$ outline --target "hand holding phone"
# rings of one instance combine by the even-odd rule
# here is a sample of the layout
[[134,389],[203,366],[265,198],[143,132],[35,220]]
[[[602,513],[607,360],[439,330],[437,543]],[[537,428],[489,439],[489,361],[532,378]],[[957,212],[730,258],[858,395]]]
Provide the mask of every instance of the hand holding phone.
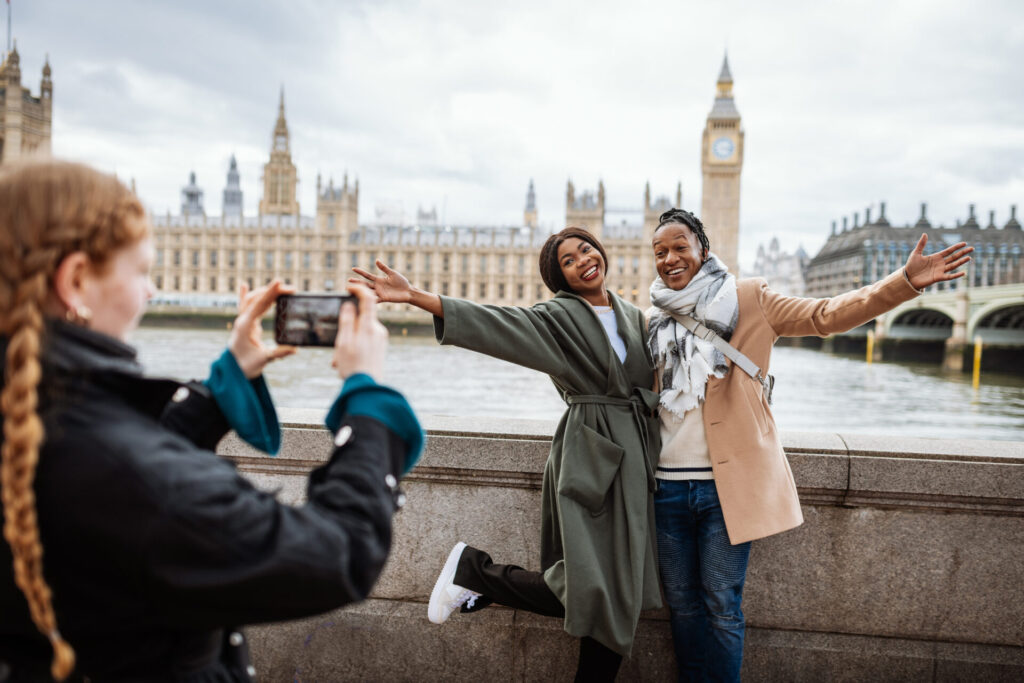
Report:
[[268,363],[295,353],[296,349],[288,345],[280,345],[275,348],[267,348],[262,341],[261,319],[279,296],[284,296],[294,292],[293,288],[285,285],[278,279],[274,279],[270,284],[250,291],[246,284],[242,283],[239,288],[239,314],[232,325],[228,347],[246,378],[252,379],[259,376]]
[[358,299],[358,307],[347,305],[342,308],[332,364],[343,379],[355,373],[365,373],[378,380],[383,371],[388,341],[388,332],[376,317],[377,298],[373,291],[361,284],[350,284],[348,288]]

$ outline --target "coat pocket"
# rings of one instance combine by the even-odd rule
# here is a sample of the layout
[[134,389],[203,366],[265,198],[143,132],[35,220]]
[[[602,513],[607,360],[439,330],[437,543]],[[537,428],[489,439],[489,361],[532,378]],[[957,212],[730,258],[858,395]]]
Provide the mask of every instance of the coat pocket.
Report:
[[755,380],[748,377],[743,377],[740,382],[741,388],[741,392],[745,397],[751,413],[754,417],[754,419],[761,436],[767,436],[770,430],[765,408],[762,402],[762,386]]
[[580,425],[578,436],[575,440],[572,456],[564,459],[559,478],[558,493],[572,499],[587,508],[591,513],[596,514],[602,511],[607,492],[617,475],[624,453],[624,449],[586,425]]

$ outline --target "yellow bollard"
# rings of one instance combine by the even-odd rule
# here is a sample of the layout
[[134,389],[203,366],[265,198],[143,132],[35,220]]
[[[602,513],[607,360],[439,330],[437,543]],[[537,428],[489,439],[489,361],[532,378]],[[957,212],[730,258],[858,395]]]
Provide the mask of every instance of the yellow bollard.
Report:
[[873,350],[875,338],[874,331],[872,330],[867,330],[867,343],[866,360],[867,364],[871,364],[873,356]]
[[974,358],[972,380],[972,386],[974,390],[978,390],[980,383],[980,368],[982,353],[982,348],[983,344],[981,335],[976,335],[974,339]]
[[403,326],[401,333],[403,337],[407,336],[407,328],[404,328]]

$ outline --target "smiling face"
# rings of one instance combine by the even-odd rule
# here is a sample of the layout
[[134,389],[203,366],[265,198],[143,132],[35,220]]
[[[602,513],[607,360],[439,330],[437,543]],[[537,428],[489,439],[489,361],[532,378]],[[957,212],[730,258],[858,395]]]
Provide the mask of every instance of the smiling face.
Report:
[[124,341],[129,333],[136,328],[145,310],[146,304],[155,292],[150,276],[150,271],[153,261],[153,243],[148,237],[115,252],[101,268],[88,270],[82,280],[81,302],[92,311],[89,327],[95,330]]
[[587,294],[595,294],[604,295],[604,284],[606,265],[599,251],[591,244],[579,238],[571,237],[566,239],[559,245],[557,253],[559,265],[569,287],[572,291],[586,298]]
[[676,223],[670,223],[662,226],[655,232],[652,244],[654,252],[656,270],[666,286],[674,290],[681,290],[690,282],[700,269],[706,255],[702,250],[699,241],[688,226]]

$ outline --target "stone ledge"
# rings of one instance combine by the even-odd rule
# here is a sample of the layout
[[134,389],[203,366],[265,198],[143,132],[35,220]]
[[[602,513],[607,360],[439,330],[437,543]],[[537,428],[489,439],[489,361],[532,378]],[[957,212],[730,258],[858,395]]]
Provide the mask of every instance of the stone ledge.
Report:
[[[425,603],[373,599],[311,619],[249,629],[257,670],[262,680],[399,681],[444,681],[495,680],[510,681],[571,680],[576,664],[578,643],[562,631],[561,621],[496,606],[470,615],[455,614],[441,627],[427,622]],[[1024,678],[1024,648],[748,627],[743,677],[744,681],[1010,681]],[[619,681],[675,681],[674,659],[669,628],[664,618],[642,618],[632,656],[623,661]]]
[[[1021,674],[1024,565],[1014,560],[1024,548],[1024,443],[1009,443],[851,438],[836,434],[789,433],[781,435],[800,490],[806,524],[754,544],[744,603],[749,628],[747,680],[997,680]],[[511,681],[570,677],[575,662],[576,644],[561,631],[560,621],[492,608],[439,628],[424,623],[423,606],[444,557],[457,539],[491,552],[495,561],[538,569],[540,516],[539,487],[552,427],[532,421],[426,418],[429,436],[423,462],[403,481],[409,503],[395,519],[392,554],[370,602],[342,613],[265,629],[275,658],[268,662],[277,680],[301,670],[323,680],[455,680],[499,673]],[[254,452],[231,435],[218,450],[236,461],[245,475],[286,503],[302,502],[308,470],[326,460],[331,449],[330,436],[318,423],[293,419],[285,429],[282,455],[273,459]],[[648,614],[642,622],[633,659],[624,664],[622,680],[671,680],[672,654],[663,612]],[[335,652],[343,642],[356,643],[347,661]],[[375,637],[397,649],[375,652]],[[394,642],[379,634],[395,628]]]
[[[1024,515],[1024,442],[1000,442],[883,437],[797,432],[781,435],[803,502],[815,504],[957,511],[972,510],[985,513]],[[423,459],[405,481],[538,489],[555,423],[533,420],[424,416],[428,437]],[[332,448],[329,433],[312,417],[317,411],[293,410],[285,412],[281,454],[273,458],[260,453],[230,434],[218,446],[218,452],[233,459],[247,473],[272,477],[298,476],[326,461]]]

